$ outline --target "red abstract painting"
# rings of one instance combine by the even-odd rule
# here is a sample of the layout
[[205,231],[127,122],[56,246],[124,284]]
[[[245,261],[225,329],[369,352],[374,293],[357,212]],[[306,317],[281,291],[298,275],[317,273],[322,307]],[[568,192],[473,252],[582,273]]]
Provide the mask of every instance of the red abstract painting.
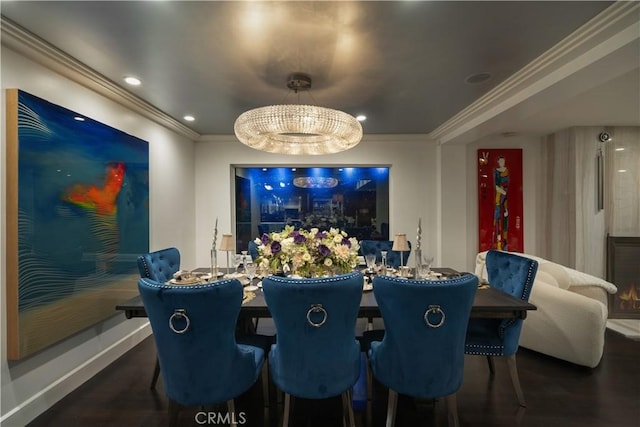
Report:
[[522,149],[478,149],[478,198],[479,220],[479,251],[495,249],[513,252],[524,252],[523,229],[522,157]]

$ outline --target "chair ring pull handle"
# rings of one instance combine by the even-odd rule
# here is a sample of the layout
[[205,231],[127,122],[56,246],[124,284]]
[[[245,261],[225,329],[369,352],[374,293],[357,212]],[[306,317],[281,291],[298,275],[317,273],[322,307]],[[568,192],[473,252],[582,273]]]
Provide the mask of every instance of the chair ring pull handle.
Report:
[[[424,320],[427,325],[431,328],[438,328],[442,326],[445,320],[445,314],[439,305],[429,305],[424,315]],[[440,321],[436,324],[432,323],[429,319],[429,314],[439,314],[441,317]]]
[[[312,304],[308,311],[306,316],[308,323],[314,327],[320,327],[325,324],[325,323],[327,319],[327,312],[323,307],[321,304]],[[313,313],[322,313],[323,317],[321,321],[317,322],[314,322],[311,318],[311,314]]]
[[[185,333],[189,329],[190,325],[190,320],[186,313],[186,309],[175,309],[174,313],[170,316],[169,323],[170,328],[174,333],[181,334]],[[184,317],[186,324],[183,329],[176,329],[174,325],[174,320],[179,319]]]

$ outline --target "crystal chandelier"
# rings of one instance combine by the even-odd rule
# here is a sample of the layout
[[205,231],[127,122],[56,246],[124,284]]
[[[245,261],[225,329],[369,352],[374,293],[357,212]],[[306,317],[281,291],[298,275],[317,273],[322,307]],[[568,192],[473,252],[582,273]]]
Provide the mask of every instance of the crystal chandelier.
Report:
[[[285,104],[267,106],[246,111],[237,118],[234,125],[235,135],[242,143],[252,148],[267,152],[294,155],[316,155],[336,153],[347,150],[357,145],[360,141],[363,133],[361,125],[355,117],[341,111],[311,105]],[[295,92],[311,89],[311,79],[307,74],[295,73],[288,77],[287,87]]]

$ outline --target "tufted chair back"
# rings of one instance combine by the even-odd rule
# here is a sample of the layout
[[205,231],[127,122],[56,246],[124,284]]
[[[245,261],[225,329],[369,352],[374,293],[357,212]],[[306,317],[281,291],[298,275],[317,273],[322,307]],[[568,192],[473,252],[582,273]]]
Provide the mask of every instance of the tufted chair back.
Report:
[[183,406],[208,405],[232,400],[250,388],[260,376],[265,352],[260,348],[247,345],[237,344],[235,336],[236,325],[243,298],[242,284],[236,279],[223,280],[201,285],[183,286],[168,285],[146,278],[141,278],[138,282],[139,291],[152,328],[164,383],[164,389],[170,401]]
[[[362,240],[360,243],[360,251],[363,256],[369,254],[376,254],[376,263],[381,263],[382,258],[381,251],[387,251],[387,266],[397,268],[401,265],[401,253],[397,251],[392,251],[393,241],[385,240]],[[402,264],[406,266],[410,256],[411,251],[402,252]],[[411,247],[411,242],[408,242],[410,249]]]
[[180,270],[180,254],[178,248],[172,247],[138,256],[137,263],[140,275],[143,278],[148,278],[163,283],[172,279],[174,273]]
[[248,244],[248,250],[249,254],[251,257],[251,259],[255,261],[258,256],[259,256],[258,245],[254,240],[251,240]]
[[373,281],[373,289],[385,326],[384,340],[372,342],[369,352],[371,368],[374,376],[383,384],[399,393],[421,398],[434,398],[446,396],[456,392],[461,385],[463,377],[465,334],[478,283],[477,276],[466,274],[459,278],[441,281],[403,279],[389,276],[376,276]]
[[[363,277],[360,273],[355,272],[331,277],[303,279],[269,276],[262,279],[264,295],[276,327],[277,341],[269,353],[269,365],[274,383],[285,393],[285,420],[288,420],[288,403],[290,395],[310,399],[323,399],[343,394],[343,404],[346,400],[346,396],[359,377],[361,360],[359,345],[355,337],[355,327],[362,295]],[[351,422],[353,418],[351,405],[345,405],[345,412],[349,412]]]

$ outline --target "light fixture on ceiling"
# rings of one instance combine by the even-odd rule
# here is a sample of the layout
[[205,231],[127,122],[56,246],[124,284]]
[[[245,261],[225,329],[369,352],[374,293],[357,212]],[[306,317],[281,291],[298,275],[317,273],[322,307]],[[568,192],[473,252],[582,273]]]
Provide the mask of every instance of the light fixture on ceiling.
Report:
[[[274,153],[297,155],[315,155],[336,153],[347,150],[357,145],[360,141],[363,133],[361,125],[356,118],[342,111],[310,105],[294,104],[283,104],[257,108],[242,113],[236,120],[234,126],[235,136],[244,144],[254,149]],[[296,93],[311,89],[311,77],[302,73],[294,73],[288,77],[287,87]]]
[[124,79],[124,81],[128,84],[132,86],[138,86],[141,84],[141,80],[136,77],[132,76],[126,76]]
[[295,187],[302,188],[320,189],[333,188],[338,185],[338,179],[331,177],[298,177],[294,178],[293,183]]

